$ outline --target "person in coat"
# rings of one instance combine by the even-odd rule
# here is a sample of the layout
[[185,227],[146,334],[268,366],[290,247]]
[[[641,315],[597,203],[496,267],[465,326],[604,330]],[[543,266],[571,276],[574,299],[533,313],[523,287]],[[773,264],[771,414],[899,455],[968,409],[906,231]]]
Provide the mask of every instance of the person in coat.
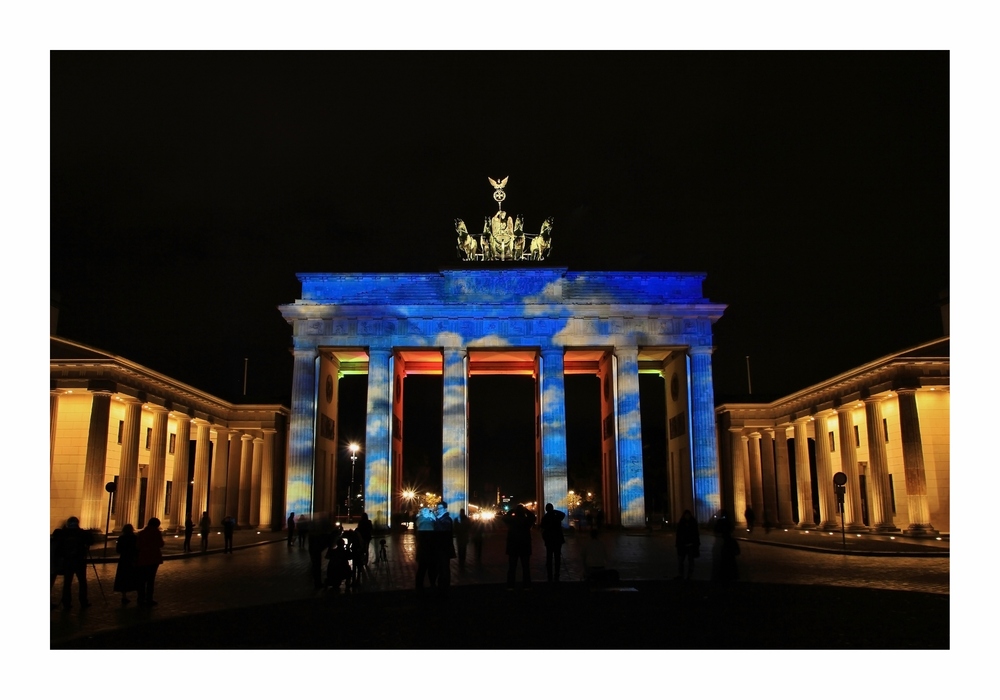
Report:
[[508,527],[506,551],[508,557],[507,590],[513,590],[515,581],[517,566],[520,562],[522,574],[522,585],[525,589],[530,588],[531,582],[529,560],[531,552],[531,530],[534,525],[535,517],[523,504],[518,504],[513,512],[504,517],[504,522]]
[[134,531],[134,527],[130,524],[125,524],[116,543],[116,551],[119,556],[113,587],[113,591],[122,593],[121,605],[126,605],[131,602],[127,595],[128,591],[137,591],[136,573],[135,569],[138,550],[137,539]]
[[559,581],[561,562],[561,548],[565,541],[561,523],[566,517],[565,513],[554,509],[553,503],[546,503],[545,512],[540,521],[539,526],[546,551],[546,569],[547,581],[551,583]]
[[435,542],[434,549],[437,560],[437,587],[444,592],[450,587],[450,560],[456,556],[453,540],[454,526],[453,520],[447,510],[447,503],[443,501],[436,505],[434,521],[433,525]]
[[75,516],[70,516],[64,526],[53,535],[55,554],[55,558],[59,562],[58,569],[62,571],[64,578],[62,594],[62,607],[67,610],[72,608],[72,581],[75,576],[78,583],[78,595],[81,608],[88,608],[91,604],[88,598],[87,575],[86,569],[90,546],[94,543],[91,531],[80,528],[79,519]]
[[138,587],[138,605],[142,607],[152,606],[158,604],[153,598],[154,585],[156,573],[159,566],[163,561],[162,550],[164,546],[164,540],[159,529],[161,523],[159,519],[154,517],[147,522],[146,527],[137,534],[136,538],[137,542],[136,575]]
[[[690,579],[693,573],[694,561],[700,554],[700,543],[698,523],[690,510],[685,510],[676,528],[675,542],[678,564],[678,572],[677,579]],[[688,562],[687,573],[685,577],[685,562]]]

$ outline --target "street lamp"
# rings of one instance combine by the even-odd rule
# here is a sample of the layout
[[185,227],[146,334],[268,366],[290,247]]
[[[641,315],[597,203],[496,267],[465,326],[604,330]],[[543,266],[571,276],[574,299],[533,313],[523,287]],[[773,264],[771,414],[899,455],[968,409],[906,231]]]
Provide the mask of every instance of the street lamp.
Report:
[[359,447],[357,443],[351,443],[349,447],[351,454],[352,469],[351,476],[351,482],[348,495],[348,522],[351,522],[351,504],[353,497],[355,478],[357,454]]

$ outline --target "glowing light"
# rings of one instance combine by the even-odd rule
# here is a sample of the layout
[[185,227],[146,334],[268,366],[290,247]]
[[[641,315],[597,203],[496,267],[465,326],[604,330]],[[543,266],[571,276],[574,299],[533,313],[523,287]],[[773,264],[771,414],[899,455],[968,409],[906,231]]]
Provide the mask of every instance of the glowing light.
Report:
[[891,541],[892,540],[895,540],[895,537],[894,536],[890,536]]

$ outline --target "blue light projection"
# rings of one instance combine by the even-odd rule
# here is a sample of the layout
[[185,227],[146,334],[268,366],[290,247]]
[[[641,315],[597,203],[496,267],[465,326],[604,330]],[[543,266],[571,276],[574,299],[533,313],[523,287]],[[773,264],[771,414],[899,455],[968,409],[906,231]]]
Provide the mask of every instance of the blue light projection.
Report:
[[453,513],[465,505],[468,492],[467,405],[468,351],[493,348],[522,348],[541,353],[541,398],[542,448],[539,498],[564,510],[567,502],[565,405],[563,375],[565,353],[580,349],[610,349],[617,358],[615,410],[618,501],[622,526],[645,526],[638,382],[640,354],[647,348],[683,349],[692,359],[688,376],[692,415],[693,491],[700,521],[709,519],[703,510],[717,508],[720,499],[710,355],[712,342],[711,327],[726,307],[702,298],[703,273],[570,272],[565,268],[446,269],[436,273],[301,273],[302,298],[278,308],[293,328],[295,355],[286,510],[310,513],[316,403],[316,369],[310,361],[323,349],[365,349],[370,356],[368,420],[365,461],[365,506],[376,525],[385,526],[391,516],[390,441],[390,359],[395,348],[439,349],[443,356],[443,495]]

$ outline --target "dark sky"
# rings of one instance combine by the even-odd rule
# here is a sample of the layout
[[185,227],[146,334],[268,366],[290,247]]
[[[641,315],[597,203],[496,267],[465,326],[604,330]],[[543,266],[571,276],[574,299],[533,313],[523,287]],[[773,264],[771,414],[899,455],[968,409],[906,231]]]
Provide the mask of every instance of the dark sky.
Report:
[[754,399],[773,399],[877,357],[942,334],[938,300],[949,289],[949,56],[947,52],[486,52],[165,53],[61,52],[51,53],[51,287],[60,302],[59,334],[113,352],[234,402],[242,400],[244,358],[249,358],[248,400],[288,401],[291,386],[290,329],[275,307],[298,297],[297,271],[427,271],[456,265],[453,218],[475,222],[496,209],[487,177],[509,177],[505,209],[525,217],[529,231],[555,216],[553,266],[586,269],[706,271],[705,295],[729,307],[715,327],[714,371],[717,401],[746,398],[749,355]]

